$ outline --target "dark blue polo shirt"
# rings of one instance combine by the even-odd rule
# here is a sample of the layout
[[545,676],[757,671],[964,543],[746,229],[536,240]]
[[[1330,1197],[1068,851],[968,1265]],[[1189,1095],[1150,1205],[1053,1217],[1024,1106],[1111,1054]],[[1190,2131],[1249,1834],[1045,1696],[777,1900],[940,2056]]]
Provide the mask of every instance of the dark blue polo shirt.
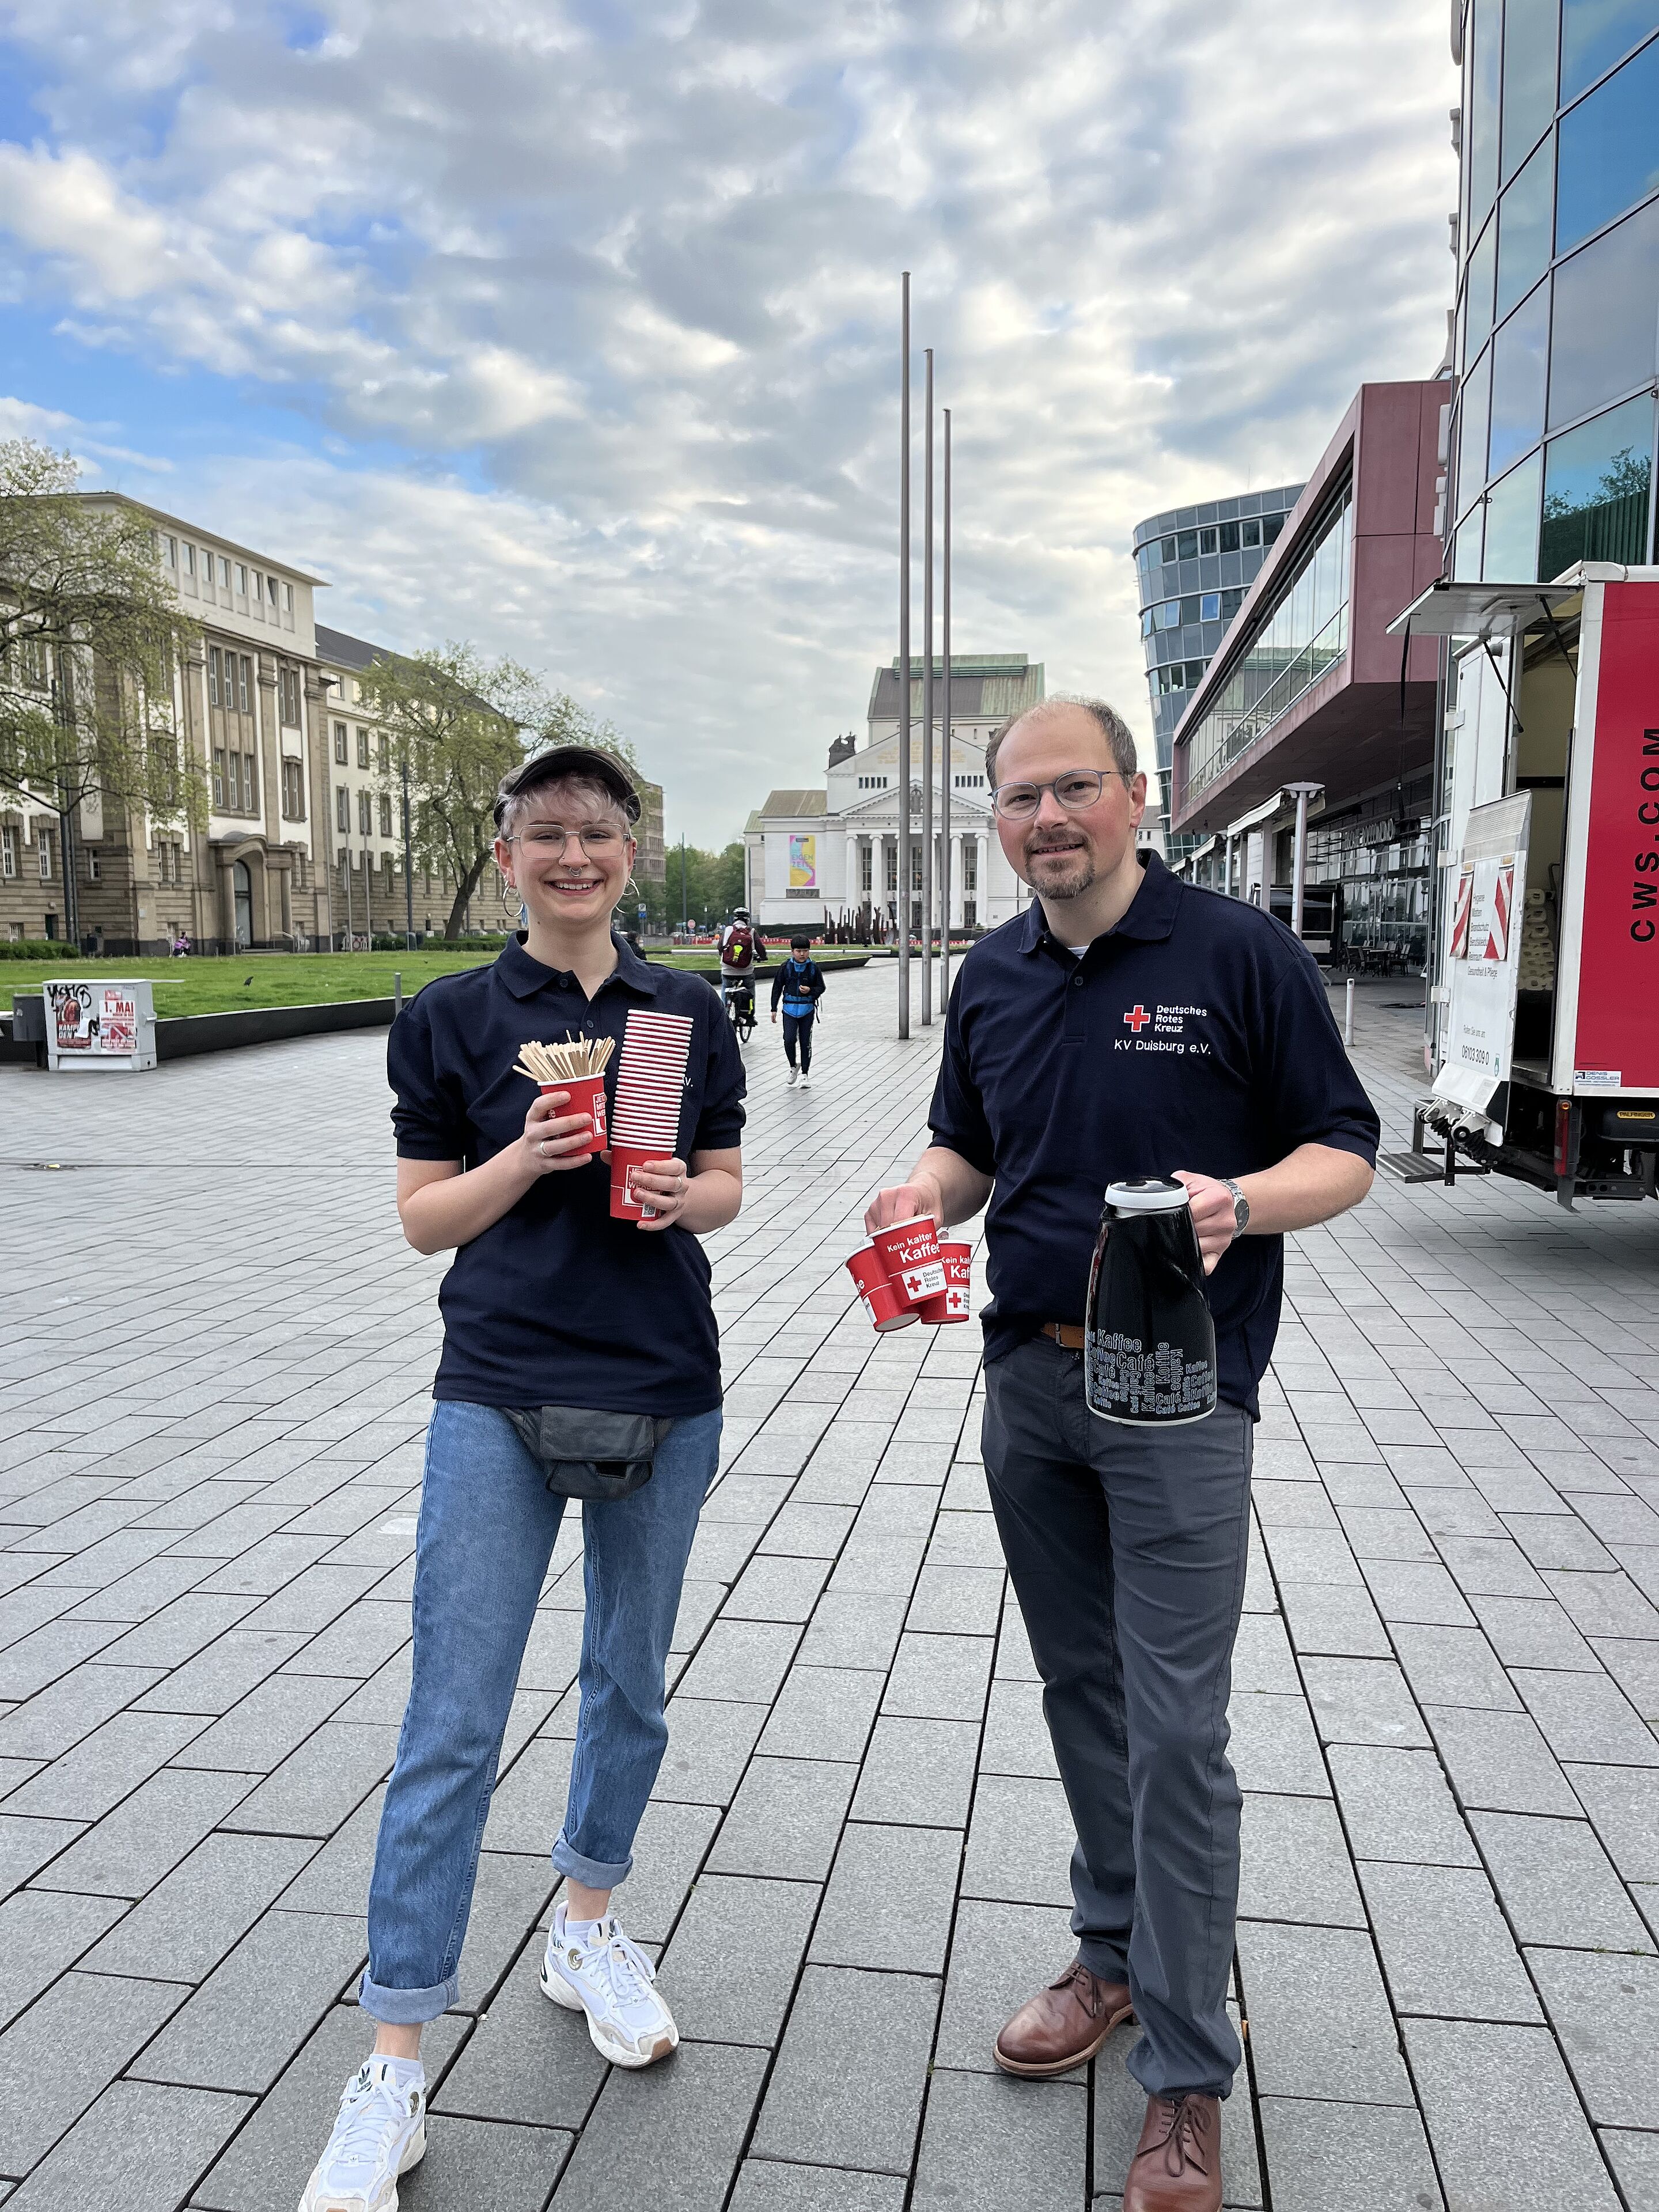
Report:
[[[940,1072],[929,1117],[935,1139],[995,1179],[986,1220],[992,1303],[983,1315],[988,1361],[1001,1357],[1048,1321],[1081,1324],[1104,1186],[1114,1181],[1183,1170],[1236,1178],[1272,1166],[1304,1142],[1318,1142],[1375,1162],[1380,1123],[1346,1056],[1314,959],[1285,926],[1248,903],[1183,884],[1154,854],[1143,860],[1144,879],[1124,917],[1079,958],[1048,934],[1040,902],[990,933],[966,954],[951,998]],[[1283,1292],[1283,1238],[1249,1236],[1236,1240],[1206,1282],[1217,1333],[1219,1396],[1257,1413],[1257,1385],[1270,1359]]]
[[[596,1158],[580,1169],[539,1177],[502,1218],[457,1252],[439,1293],[446,1334],[434,1397],[518,1408],[556,1405],[672,1417],[710,1411],[721,1403],[717,1331],[710,1300],[710,1267],[699,1237],[678,1226],[647,1233],[609,1216],[609,1167]],[[647,965],[617,939],[617,966],[590,1003],[575,975],[544,968],[513,938],[494,963],[434,980],[421,991],[391,1029],[387,1057],[398,1157],[478,1165],[518,1139],[538,1088],[513,1066],[524,1042],[611,1035],[618,1042],[605,1075],[611,1102],[626,1015],[635,1005],[693,1018],[694,1025],[677,1156],[738,1146],[744,1121],[744,1065],[716,993],[703,977]]]

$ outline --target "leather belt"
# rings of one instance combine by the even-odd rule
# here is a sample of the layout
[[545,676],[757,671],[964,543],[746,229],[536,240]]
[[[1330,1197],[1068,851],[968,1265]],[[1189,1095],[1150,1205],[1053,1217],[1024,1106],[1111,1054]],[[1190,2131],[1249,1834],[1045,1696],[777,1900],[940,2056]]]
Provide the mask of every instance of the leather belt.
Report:
[[1063,1348],[1078,1351],[1085,1350],[1086,1342],[1086,1332],[1084,1326],[1050,1322],[1042,1325],[1040,1333]]

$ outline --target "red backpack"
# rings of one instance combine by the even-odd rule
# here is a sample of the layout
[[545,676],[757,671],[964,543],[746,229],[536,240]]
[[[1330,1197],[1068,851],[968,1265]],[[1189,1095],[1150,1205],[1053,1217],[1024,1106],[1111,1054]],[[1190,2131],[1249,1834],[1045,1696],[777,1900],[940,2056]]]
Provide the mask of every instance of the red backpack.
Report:
[[746,969],[752,964],[754,954],[754,939],[751,928],[747,924],[734,924],[727,934],[721,949],[721,958],[725,965],[734,969]]

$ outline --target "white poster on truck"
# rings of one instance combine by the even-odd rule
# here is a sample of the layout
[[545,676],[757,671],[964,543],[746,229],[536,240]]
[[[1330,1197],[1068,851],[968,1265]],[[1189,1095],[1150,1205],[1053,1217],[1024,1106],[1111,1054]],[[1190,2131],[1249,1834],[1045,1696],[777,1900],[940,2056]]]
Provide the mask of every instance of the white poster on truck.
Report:
[[1522,793],[1471,809],[1459,860],[1445,968],[1449,1000],[1444,1056],[1432,1088],[1436,1094],[1475,1111],[1486,1111],[1499,1085],[1508,1081],[1511,1067],[1531,804],[1531,793]]

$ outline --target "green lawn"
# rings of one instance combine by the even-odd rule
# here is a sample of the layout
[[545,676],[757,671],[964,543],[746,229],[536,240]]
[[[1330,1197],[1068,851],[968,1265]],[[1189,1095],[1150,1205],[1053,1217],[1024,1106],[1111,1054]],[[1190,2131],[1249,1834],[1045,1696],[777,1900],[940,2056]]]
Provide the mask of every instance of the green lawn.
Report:
[[[282,1006],[392,996],[394,973],[400,972],[405,998],[437,975],[483,963],[495,956],[487,952],[418,951],[397,952],[253,956],[148,961],[0,962],[0,1010],[9,1013],[15,990],[38,990],[45,978],[152,980],[157,1018],[222,1012],[240,1007]],[[652,956],[663,964],[715,975],[719,963],[711,951]],[[862,955],[836,957],[835,951],[817,957],[826,969]],[[769,967],[759,971],[763,984],[770,977]]]

